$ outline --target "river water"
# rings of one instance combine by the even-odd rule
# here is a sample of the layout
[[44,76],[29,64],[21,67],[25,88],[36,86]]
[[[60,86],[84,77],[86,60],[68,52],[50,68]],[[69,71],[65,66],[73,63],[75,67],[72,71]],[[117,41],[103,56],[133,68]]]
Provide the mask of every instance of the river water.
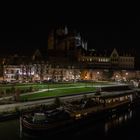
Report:
[[[77,127],[77,129],[73,130],[66,131],[55,134],[51,137],[64,138],[84,138],[82,137],[90,138],[94,138],[94,140],[105,139],[123,139],[121,138],[129,139],[133,140],[138,138],[140,134],[140,109],[139,107],[132,110],[128,110],[120,114],[114,114],[110,116],[109,117],[95,122],[96,121],[91,121],[90,123]],[[23,134],[22,133],[22,137],[20,137],[19,124],[19,120],[9,120],[11,121],[0,122],[0,140],[19,140],[42,139],[42,136],[36,137]],[[47,135],[44,139],[48,139]]]

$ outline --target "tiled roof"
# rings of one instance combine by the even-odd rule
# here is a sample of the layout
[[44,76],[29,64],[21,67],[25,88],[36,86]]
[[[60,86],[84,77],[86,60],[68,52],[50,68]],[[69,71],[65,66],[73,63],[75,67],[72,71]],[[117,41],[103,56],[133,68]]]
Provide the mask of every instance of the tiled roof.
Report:
[[[109,48],[107,49],[103,48],[105,49],[97,48],[96,50],[96,48],[92,51],[90,51],[90,50],[86,52],[84,52],[87,57],[88,55],[91,56],[99,56],[110,57],[111,53],[112,53],[114,48]],[[131,49],[127,49],[127,50],[122,48],[120,49],[121,48],[116,48],[117,52],[118,52],[119,56],[134,56],[134,51]]]
[[[11,47],[7,46],[9,47],[4,47],[0,46],[1,47],[0,52],[0,57],[7,57],[14,56],[27,57],[27,56],[30,57],[34,54],[37,49],[37,47],[25,46],[27,47]],[[43,50],[39,49],[39,50],[43,56],[44,55],[45,55],[46,52]]]

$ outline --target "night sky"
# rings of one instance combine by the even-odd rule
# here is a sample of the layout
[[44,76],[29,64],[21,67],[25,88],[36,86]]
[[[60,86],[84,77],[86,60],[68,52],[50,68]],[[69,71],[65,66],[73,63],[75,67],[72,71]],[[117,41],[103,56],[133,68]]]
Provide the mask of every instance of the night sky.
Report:
[[[0,46],[13,46],[17,44],[19,45],[28,44],[37,44],[37,46],[44,47],[42,46],[44,45],[40,46],[42,41],[43,42],[47,41],[47,36],[50,29],[56,26],[67,25],[68,25],[68,27],[75,29],[82,33],[83,36],[87,41],[88,39],[89,47],[93,48],[97,48],[99,47],[103,48],[110,47],[115,47],[134,48],[138,48],[140,45],[140,21],[139,17],[127,18],[123,17],[119,18],[107,18],[103,17],[105,18],[96,18],[92,20],[88,18],[86,19],[83,18],[77,19],[76,18],[72,19],[59,18],[58,21],[55,17],[55,20],[51,20],[46,24],[32,24],[28,23],[22,24],[24,23],[18,23],[3,25],[0,31]],[[98,24],[95,22],[96,21],[98,21]]]
[[47,39],[48,33],[51,29],[52,28],[60,25],[67,25],[69,28],[74,29],[80,32],[81,32],[82,36],[88,41],[88,47],[91,48],[98,48],[102,49],[111,48],[122,48],[125,50],[132,50],[138,57],[138,53],[140,50],[140,20],[139,16],[131,16],[112,17],[114,16],[106,17],[107,16],[97,18],[93,16],[93,18],[88,16],[87,18],[85,14],[85,16],[63,17],[58,16],[60,17],[50,18],[52,19],[46,18],[48,20],[46,24],[32,24],[27,22],[25,23],[12,23],[1,26],[0,35],[0,48],[7,47],[12,47],[16,49],[18,47],[25,47],[26,49],[26,46],[31,47],[42,48],[42,49],[47,47]]

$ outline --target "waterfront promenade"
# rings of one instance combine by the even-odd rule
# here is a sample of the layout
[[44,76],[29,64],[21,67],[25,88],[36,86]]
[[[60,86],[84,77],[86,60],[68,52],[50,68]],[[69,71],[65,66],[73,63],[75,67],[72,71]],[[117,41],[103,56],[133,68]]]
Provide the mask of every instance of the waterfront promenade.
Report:
[[[48,98],[40,100],[31,101],[21,102],[10,104],[8,104],[0,105],[0,112],[6,112],[14,110],[16,108],[21,109],[25,109],[31,107],[33,107],[44,104],[47,105],[52,104],[54,102],[55,98],[53,97],[49,98]],[[85,94],[89,96],[94,96],[95,94],[95,92],[88,92],[86,93],[77,94],[73,95],[63,96],[58,97],[61,99],[59,100],[65,101],[76,100],[82,98],[83,98],[83,97]],[[114,95],[115,94],[124,93],[121,91],[117,91],[119,92],[114,92]],[[100,87],[107,87],[107,85],[103,85],[105,86],[97,86]],[[30,93],[24,93],[27,94],[34,94],[34,92]],[[56,90],[52,88],[53,89],[48,89],[50,90]],[[133,92],[133,89],[132,91],[130,90],[129,92]],[[113,94],[113,93],[109,93],[109,94]],[[114,86],[116,85],[111,85]],[[47,90],[47,89],[43,89],[46,90]],[[11,97],[6,97],[9,98]],[[72,88],[71,86],[70,88]],[[126,90],[125,92],[127,92]]]

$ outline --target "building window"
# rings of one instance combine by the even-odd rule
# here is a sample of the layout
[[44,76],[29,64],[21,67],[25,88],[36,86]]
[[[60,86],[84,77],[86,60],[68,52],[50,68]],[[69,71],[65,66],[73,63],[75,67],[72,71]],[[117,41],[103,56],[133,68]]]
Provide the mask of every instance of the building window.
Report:
[[14,72],[14,70],[11,70],[12,75]]
[[116,55],[114,52],[113,57],[117,57],[117,53]]

